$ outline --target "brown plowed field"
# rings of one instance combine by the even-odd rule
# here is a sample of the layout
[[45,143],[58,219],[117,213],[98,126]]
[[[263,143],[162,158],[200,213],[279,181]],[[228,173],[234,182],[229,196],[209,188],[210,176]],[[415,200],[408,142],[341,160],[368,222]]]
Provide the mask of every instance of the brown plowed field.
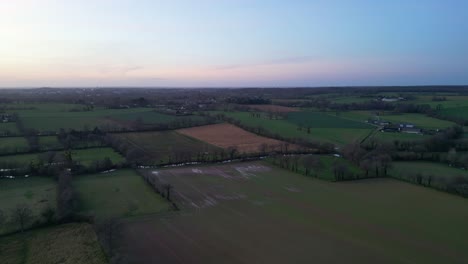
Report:
[[249,105],[250,108],[253,109],[260,111],[267,112],[275,112],[280,113],[295,112],[300,111],[300,109],[292,107],[281,106],[277,105]]
[[[262,137],[249,132],[230,124],[217,124],[213,125],[209,125],[176,130],[180,133],[200,140],[222,148],[236,147],[239,152],[253,153],[260,152],[261,144],[266,144],[269,150],[273,149],[278,150],[287,143],[278,140]],[[291,150],[297,148],[297,146],[289,144],[287,149]]]

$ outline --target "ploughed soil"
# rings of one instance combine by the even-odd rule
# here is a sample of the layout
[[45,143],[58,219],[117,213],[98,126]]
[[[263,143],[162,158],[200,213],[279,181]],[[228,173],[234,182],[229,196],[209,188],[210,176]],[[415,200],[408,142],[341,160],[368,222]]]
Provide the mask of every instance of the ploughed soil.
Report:
[[290,150],[297,149],[297,146],[281,141],[260,136],[247,131],[230,124],[222,123],[224,124],[218,124],[195,127],[176,130],[180,133],[214,145],[226,149],[234,146],[239,152],[252,153],[258,153],[262,152],[262,146],[266,147],[265,151],[276,150],[280,150],[286,148]]

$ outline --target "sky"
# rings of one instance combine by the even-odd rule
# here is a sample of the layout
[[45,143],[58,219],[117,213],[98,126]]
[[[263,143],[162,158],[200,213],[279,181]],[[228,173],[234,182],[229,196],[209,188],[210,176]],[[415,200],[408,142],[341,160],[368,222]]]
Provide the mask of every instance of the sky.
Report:
[[468,0],[311,0],[271,1],[249,0],[26,0],[0,0],[0,87],[94,87],[117,86],[188,87],[269,87],[391,85],[446,85],[468,84]]

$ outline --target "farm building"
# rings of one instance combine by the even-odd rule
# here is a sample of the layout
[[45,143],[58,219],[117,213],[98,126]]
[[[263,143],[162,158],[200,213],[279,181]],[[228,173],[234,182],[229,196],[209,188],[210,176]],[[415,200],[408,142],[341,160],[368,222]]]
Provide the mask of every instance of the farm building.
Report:
[[399,130],[403,133],[420,134],[422,133],[422,129],[417,128],[413,127],[404,127],[406,128],[402,128]]

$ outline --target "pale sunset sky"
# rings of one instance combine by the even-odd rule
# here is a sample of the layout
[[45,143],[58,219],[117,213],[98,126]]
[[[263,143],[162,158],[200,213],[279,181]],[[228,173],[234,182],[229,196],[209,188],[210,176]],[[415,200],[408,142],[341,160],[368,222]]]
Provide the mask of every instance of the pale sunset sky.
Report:
[[468,84],[468,1],[464,0],[311,0],[307,1],[215,0],[167,0],[0,0],[0,87],[158,86],[163,87],[230,87],[263,86],[274,87],[297,86],[371,85]]

